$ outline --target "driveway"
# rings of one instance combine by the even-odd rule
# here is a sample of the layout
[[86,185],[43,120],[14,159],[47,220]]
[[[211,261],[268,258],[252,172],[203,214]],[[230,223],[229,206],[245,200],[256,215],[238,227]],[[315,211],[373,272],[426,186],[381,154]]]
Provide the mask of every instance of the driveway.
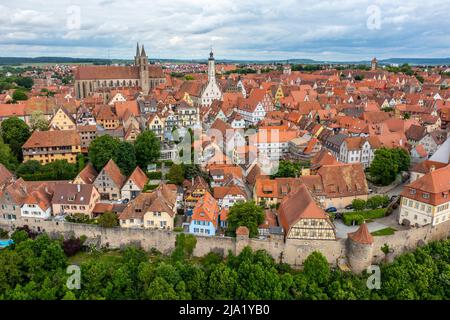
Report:
[[[347,234],[355,231],[358,230],[359,226],[348,226],[343,223],[342,220],[335,220],[334,222],[336,229],[336,234],[338,238],[347,238]],[[387,225],[377,222],[371,222],[367,224],[369,232],[372,232],[384,229],[388,227]]]

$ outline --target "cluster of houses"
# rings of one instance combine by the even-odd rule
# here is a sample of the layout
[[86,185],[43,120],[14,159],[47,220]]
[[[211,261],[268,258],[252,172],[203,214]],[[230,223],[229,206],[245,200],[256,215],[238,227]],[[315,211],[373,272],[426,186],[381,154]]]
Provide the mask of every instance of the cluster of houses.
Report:
[[[309,73],[294,71],[288,66],[265,73],[229,74],[224,66],[218,73],[212,51],[204,73],[195,73],[183,78],[170,76],[172,70],[149,64],[144,48],[137,46],[134,66],[79,66],[73,69],[62,69],[57,72],[74,72],[74,85],[47,85],[54,94],[45,97],[40,93],[45,84],[41,81],[32,89],[28,100],[11,105],[8,92],[0,94],[0,121],[15,116],[30,125],[34,117],[41,114],[48,122],[48,131],[35,130],[22,148],[24,161],[36,160],[43,164],[62,159],[74,164],[79,153],[87,153],[91,142],[104,134],[133,143],[142,131],[151,130],[161,142],[161,160],[175,160],[180,154],[175,143],[190,129],[202,131],[192,144],[201,168],[209,176],[209,182],[199,175],[178,186],[161,183],[155,190],[144,192],[148,179],[144,168],[136,168],[129,177],[124,176],[113,160],[109,161],[99,173],[89,164],[71,181],[30,182],[15,178],[11,172],[0,166],[0,218],[12,220],[20,218],[47,219],[61,215],[81,213],[93,218],[107,211],[116,212],[122,228],[150,228],[173,229],[180,226],[192,233],[207,236],[222,234],[226,230],[229,211],[236,202],[252,200],[266,207],[264,223],[260,227],[260,235],[282,234],[287,238],[334,239],[336,235],[333,224],[325,210],[329,208],[345,209],[354,199],[368,199],[369,191],[365,173],[380,148],[402,148],[412,156],[411,182],[402,193],[400,223],[415,225],[437,224],[448,220],[450,109],[449,78],[441,73],[442,67],[414,70],[423,82],[405,74],[388,72],[378,67],[375,59],[370,71],[350,69],[342,70],[327,68]],[[303,168],[297,177],[273,179],[267,169],[280,159],[309,162],[310,166]],[[46,70],[44,79],[51,84],[54,70]],[[180,224],[177,218],[181,210],[185,220]]]

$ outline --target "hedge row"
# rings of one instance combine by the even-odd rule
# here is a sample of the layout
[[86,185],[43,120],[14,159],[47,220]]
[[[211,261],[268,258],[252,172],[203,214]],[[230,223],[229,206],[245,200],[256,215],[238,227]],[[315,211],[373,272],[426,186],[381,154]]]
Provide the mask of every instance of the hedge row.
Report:
[[158,180],[162,179],[162,172],[160,171],[157,171],[153,172],[147,172],[147,175],[150,180]]
[[375,219],[384,217],[386,215],[387,209],[385,208],[382,208],[378,209],[362,211],[357,211],[349,213],[345,213],[344,212],[343,219],[344,224],[351,226],[354,220],[357,225],[363,224],[364,220],[371,219]]

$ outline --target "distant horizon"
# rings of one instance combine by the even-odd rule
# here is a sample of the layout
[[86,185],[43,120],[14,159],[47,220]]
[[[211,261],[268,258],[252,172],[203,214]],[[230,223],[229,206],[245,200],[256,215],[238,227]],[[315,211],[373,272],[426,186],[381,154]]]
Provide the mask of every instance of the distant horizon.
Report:
[[[216,61],[235,62],[256,62],[254,63],[262,62],[266,63],[271,62],[290,62],[302,64],[294,61],[309,61],[312,63],[331,63],[333,64],[340,63],[344,64],[349,63],[353,64],[360,63],[370,63],[373,58],[376,58],[379,63],[388,62],[393,63],[390,61],[400,60],[402,61],[407,60],[411,61],[416,60],[449,60],[445,62],[450,64],[450,57],[401,57],[381,58],[375,57],[359,60],[321,60],[310,58],[299,57],[282,59],[253,59],[249,58],[247,59],[243,58],[239,59],[215,57]],[[62,59],[85,60],[105,60],[133,61],[134,58],[110,58],[87,56],[83,57],[73,56],[54,56],[50,55],[34,56],[29,57],[25,56],[4,56],[0,55],[0,59],[22,59],[26,60],[43,59]],[[171,58],[153,57],[149,56],[149,60],[155,61],[159,60],[168,61],[184,61],[207,62],[207,58]]]

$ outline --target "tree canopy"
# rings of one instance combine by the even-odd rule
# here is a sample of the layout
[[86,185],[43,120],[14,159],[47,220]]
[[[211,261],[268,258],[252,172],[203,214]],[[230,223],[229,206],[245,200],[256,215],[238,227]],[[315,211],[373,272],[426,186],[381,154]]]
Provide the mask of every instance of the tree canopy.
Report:
[[[293,270],[286,264],[277,262],[264,250],[253,251],[247,246],[237,255],[229,253],[226,259],[216,253],[210,253],[201,258],[191,258],[196,238],[191,235],[180,234],[176,240],[176,249],[172,255],[166,257],[154,249],[149,253],[131,245],[118,251],[96,252],[78,252],[82,241],[78,239],[53,240],[43,233],[32,240],[24,229],[13,233],[14,244],[0,251],[0,300],[12,300],[27,299],[44,300],[65,299],[69,300],[106,299],[118,300],[131,299],[155,300],[162,299],[191,299],[198,300],[221,299],[259,299],[306,300],[329,299],[335,300],[398,299],[432,300],[449,298],[450,240],[435,242],[399,257],[392,264],[381,264],[381,290],[369,290],[366,286],[368,274],[357,275],[331,268],[323,255],[314,251],[304,262],[303,270]],[[81,270],[81,289],[70,291],[66,285],[69,275],[65,272],[68,265],[73,264],[79,253],[85,258],[79,263]]]
[[262,208],[253,202],[249,201],[250,202],[239,202],[233,205],[230,210],[228,216],[228,226],[227,231],[234,234],[236,230],[239,226],[246,226],[249,230],[249,237],[256,237],[258,234],[258,226],[264,222],[264,212]]
[[143,131],[137,138],[135,142],[135,147],[136,159],[137,163],[143,170],[147,169],[148,164],[154,162],[158,160],[160,156],[160,142],[159,140],[152,131]]
[[369,169],[371,177],[375,179],[375,181],[383,185],[388,185],[393,182],[401,171],[407,171],[410,165],[410,157],[408,153],[403,149],[399,148],[389,149],[385,148],[381,148],[375,151],[375,156]]
[[1,128],[2,136],[4,143],[8,144],[14,156],[21,162],[23,158],[22,152],[22,148],[23,144],[27,141],[31,134],[28,125],[23,121],[17,117],[12,117],[5,120],[1,122]]

